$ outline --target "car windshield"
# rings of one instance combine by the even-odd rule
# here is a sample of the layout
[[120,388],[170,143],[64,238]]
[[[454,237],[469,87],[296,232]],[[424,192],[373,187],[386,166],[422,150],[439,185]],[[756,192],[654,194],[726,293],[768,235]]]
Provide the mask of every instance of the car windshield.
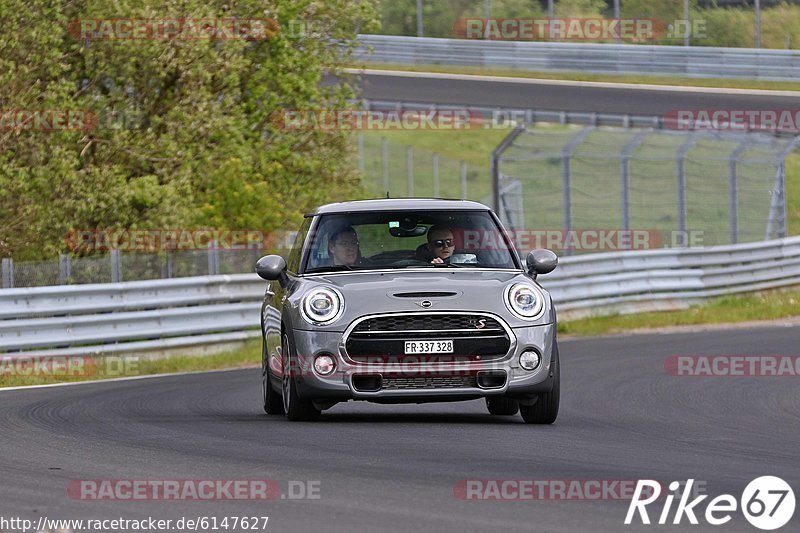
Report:
[[514,250],[493,217],[486,211],[433,211],[422,213],[410,211],[329,214],[321,215],[309,240],[302,273],[379,269],[426,268],[490,268],[515,269],[519,267],[513,256]]

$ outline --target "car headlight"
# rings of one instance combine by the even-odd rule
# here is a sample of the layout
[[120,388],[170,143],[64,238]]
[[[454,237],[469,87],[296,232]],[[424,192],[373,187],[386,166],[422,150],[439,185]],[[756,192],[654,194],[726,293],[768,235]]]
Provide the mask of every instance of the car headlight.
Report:
[[303,316],[309,323],[316,325],[323,325],[335,321],[340,315],[343,309],[343,299],[340,293],[336,289],[322,287],[314,289],[304,296],[301,308]]
[[532,320],[540,317],[544,311],[544,296],[540,290],[533,285],[525,283],[516,283],[507,288],[505,296],[506,305],[513,314],[521,318],[528,320]]

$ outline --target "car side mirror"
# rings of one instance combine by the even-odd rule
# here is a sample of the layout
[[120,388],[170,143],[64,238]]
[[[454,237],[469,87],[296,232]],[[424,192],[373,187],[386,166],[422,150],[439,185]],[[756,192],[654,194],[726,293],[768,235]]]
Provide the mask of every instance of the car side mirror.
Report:
[[285,260],[280,255],[267,255],[258,260],[255,266],[255,272],[262,278],[269,281],[278,280],[283,287],[288,279],[286,273],[287,265]]
[[526,259],[526,263],[529,273],[534,276],[541,274],[546,274],[551,272],[558,266],[558,256],[552,251],[548,249],[537,249],[530,252]]

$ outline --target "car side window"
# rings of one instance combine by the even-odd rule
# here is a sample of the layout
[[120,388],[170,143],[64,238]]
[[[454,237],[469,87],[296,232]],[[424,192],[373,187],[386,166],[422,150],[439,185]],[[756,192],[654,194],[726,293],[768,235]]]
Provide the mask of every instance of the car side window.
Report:
[[302,256],[303,246],[311,224],[312,218],[307,216],[304,220],[299,230],[296,235],[295,239],[287,260],[287,270],[290,272],[297,273],[299,269]]

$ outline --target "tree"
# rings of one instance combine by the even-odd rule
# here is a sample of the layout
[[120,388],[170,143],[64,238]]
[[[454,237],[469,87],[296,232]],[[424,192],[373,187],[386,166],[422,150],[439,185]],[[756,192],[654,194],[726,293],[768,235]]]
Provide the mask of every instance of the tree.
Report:
[[[346,108],[355,93],[342,68],[353,48],[355,34],[376,25],[376,15],[371,2],[346,0],[211,1],[189,0],[60,3],[46,0],[3,0],[0,4],[0,110],[86,110],[98,118],[86,130],[0,128],[0,254],[22,259],[49,258],[64,248],[64,237],[71,228],[140,228],[213,227],[228,229],[276,229],[296,222],[303,211],[320,202],[359,194],[358,181],[351,164],[349,133],[341,130],[287,131],[275,117],[291,109],[317,110]],[[84,39],[90,32],[81,33],[79,21],[104,20],[267,19],[279,25],[259,39],[212,38]],[[334,85],[320,83],[327,74],[337,75],[344,83]]]

